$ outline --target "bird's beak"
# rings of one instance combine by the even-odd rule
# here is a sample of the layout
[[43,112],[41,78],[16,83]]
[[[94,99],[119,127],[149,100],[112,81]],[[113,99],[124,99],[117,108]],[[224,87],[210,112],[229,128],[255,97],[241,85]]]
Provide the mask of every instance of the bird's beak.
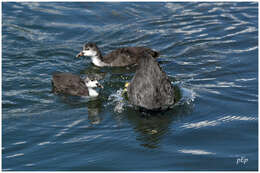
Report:
[[97,87],[98,85],[98,87],[103,89],[104,87],[100,84],[98,83]]
[[82,51],[76,55],[76,58],[78,58],[82,56],[83,56],[83,52]]

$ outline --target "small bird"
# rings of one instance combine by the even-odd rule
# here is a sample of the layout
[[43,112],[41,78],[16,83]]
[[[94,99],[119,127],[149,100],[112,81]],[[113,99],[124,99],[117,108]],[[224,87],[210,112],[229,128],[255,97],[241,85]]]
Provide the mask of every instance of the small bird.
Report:
[[168,77],[164,71],[160,67],[158,62],[149,54],[144,52],[138,56],[140,56],[137,69],[135,74],[130,83],[125,85],[127,92],[127,97],[130,103],[137,107],[144,108],[148,110],[163,110],[167,109],[176,102],[175,98],[174,89]]
[[98,81],[94,79],[89,79],[91,78],[87,77],[84,79],[83,80],[80,76],[69,73],[64,72],[62,73],[54,73],[52,77],[52,92],[56,93],[57,94],[66,94],[76,96],[85,96],[96,97],[100,94],[93,88],[98,87],[103,88],[103,87]]
[[78,54],[75,56],[78,58],[82,56],[87,56],[91,57],[92,63],[97,66],[101,67],[105,66],[118,67],[122,67],[132,65],[137,63],[139,56],[140,58],[139,54],[144,51],[146,52],[154,58],[157,58],[159,55],[159,53],[149,48],[145,47],[129,47],[119,48],[103,56],[101,52],[95,43],[87,43],[83,46],[83,50]]

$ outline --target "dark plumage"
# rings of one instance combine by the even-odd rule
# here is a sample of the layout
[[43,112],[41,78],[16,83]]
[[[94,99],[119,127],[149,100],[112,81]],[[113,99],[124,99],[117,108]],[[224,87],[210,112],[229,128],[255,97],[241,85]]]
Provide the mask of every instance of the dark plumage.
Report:
[[78,96],[89,96],[89,92],[83,80],[79,76],[69,73],[54,73],[52,79],[52,87],[53,87],[52,91],[57,94],[59,93],[71,95]]
[[[101,52],[95,43],[88,43],[84,45],[83,50],[83,51],[78,54],[77,57],[84,56],[90,56],[92,57],[92,61],[95,65],[100,66],[109,66],[120,67],[132,65],[137,63],[140,54],[144,51],[150,55],[155,58],[159,56],[159,53],[149,48],[145,47],[129,47],[119,48],[103,56]],[[90,50],[91,53],[86,52]],[[91,52],[91,51],[96,52],[94,53]],[[100,61],[100,63],[97,62]]]
[[97,80],[86,77],[85,79],[80,78],[80,76],[69,73],[54,73],[52,77],[52,91],[57,94],[66,94],[76,96],[89,96],[94,97],[98,96],[98,93],[92,88],[99,87],[103,88],[103,86],[99,84]]
[[127,93],[130,103],[136,106],[150,110],[163,110],[168,108],[175,103],[174,87],[172,85],[165,72],[161,68],[154,58],[150,55],[145,52],[143,52],[140,56],[137,69],[135,74],[133,78],[127,88]]

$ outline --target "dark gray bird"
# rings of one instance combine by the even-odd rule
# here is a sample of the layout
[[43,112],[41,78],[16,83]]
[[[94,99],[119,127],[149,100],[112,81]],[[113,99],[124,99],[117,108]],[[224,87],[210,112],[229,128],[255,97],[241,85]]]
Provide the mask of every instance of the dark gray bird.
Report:
[[155,58],[159,56],[159,53],[149,48],[145,47],[126,47],[117,49],[113,51],[108,54],[103,56],[101,52],[95,43],[88,43],[83,46],[83,51],[80,52],[76,57],[84,56],[88,56],[91,57],[92,61],[93,64],[100,67],[106,66],[121,67],[132,65],[137,63],[139,57],[141,57],[138,55],[144,51],[151,55],[151,56]]
[[128,99],[130,103],[138,107],[144,108],[148,110],[164,110],[168,108],[175,103],[174,87],[172,85],[167,75],[161,68],[158,63],[149,53],[143,52],[140,56],[137,69],[135,74],[130,83],[127,87],[127,93]]
[[54,73],[52,77],[52,92],[56,93],[57,94],[66,94],[76,96],[86,96],[95,97],[99,95],[97,91],[92,88],[99,87],[103,88],[103,87],[97,80],[86,77],[85,79],[80,78],[80,76],[69,73],[64,73],[66,72],[62,73]]

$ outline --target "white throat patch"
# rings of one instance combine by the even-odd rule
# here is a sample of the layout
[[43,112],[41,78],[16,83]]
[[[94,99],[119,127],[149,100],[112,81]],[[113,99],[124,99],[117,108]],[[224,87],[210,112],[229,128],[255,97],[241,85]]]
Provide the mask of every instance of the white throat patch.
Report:
[[101,61],[98,56],[92,56],[91,59],[92,59],[92,63],[97,66],[101,67],[110,65],[108,64],[107,64]]
[[99,94],[95,89],[89,88],[88,89],[90,98],[91,97],[97,97]]

